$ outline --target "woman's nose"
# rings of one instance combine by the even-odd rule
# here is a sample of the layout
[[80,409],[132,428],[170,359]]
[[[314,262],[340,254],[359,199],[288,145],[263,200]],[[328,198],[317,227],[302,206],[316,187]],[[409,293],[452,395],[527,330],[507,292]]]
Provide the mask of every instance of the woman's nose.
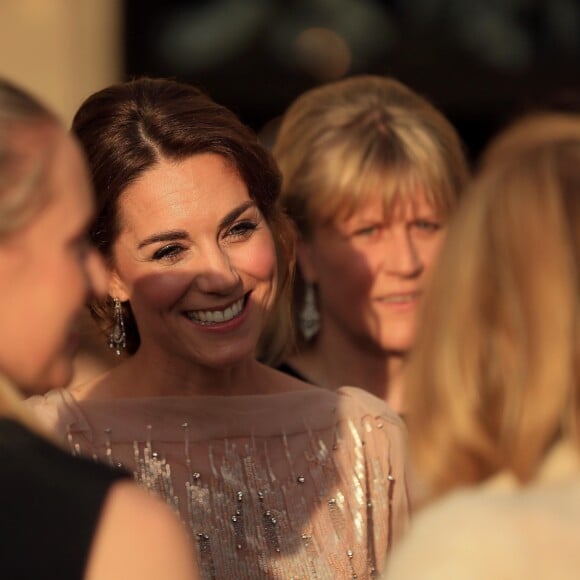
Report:
[[385,261],[388,271],[402,277],[412,277],[418,275],[422,269],[422,261],[412,236],[407,228],[398,228],[387,237],[386,259]]
[[195,259],[196,267],[195,283],[203,293],[224,295],[228,294],[239,285],[240,278],[227,253],[224,249],[218,246],[213,248],[204,248]]
[[108,280],[109,275],[102,257],[100,253],[92,247],[87,254],[85,267],[86,271],[89,294],[98,299],[103,299],[107,292]]

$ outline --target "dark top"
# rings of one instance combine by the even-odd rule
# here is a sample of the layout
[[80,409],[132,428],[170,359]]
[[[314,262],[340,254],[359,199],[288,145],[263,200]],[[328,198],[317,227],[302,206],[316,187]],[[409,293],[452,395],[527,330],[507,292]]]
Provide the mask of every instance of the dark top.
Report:
[[312,384],[312,382],[303,375],[296,369],[292,366],[286,362],[283,362],[275,368],[280,371],[293,377],[308,383]]
[[121,471],[115,471],[93,461],[73,457],[28,430],[20,424],[10,419],[0,419],[0,577],[7,580],[50,579],[68,580],[83,578],[93,538],[107,493],[114,482],[128,475]]

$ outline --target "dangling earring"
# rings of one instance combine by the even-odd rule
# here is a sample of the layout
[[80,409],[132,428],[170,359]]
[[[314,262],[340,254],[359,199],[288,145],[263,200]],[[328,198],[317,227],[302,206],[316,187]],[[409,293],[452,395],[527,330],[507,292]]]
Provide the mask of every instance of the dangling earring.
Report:
[[306,282],[305,287],[305,294],[303,307],[299,315],[301,332],[306,341],[308,341],[317,334],[320,328],[320,315],[316,305],[315,293],[313,284],[310,282]]
[[121,356],[121,349],[126,349],[126,335],[124,323],[122,306],[120,300],[117,298],[113,298],[113,328],[109,336],[109,348],[114,349],[117,356]]

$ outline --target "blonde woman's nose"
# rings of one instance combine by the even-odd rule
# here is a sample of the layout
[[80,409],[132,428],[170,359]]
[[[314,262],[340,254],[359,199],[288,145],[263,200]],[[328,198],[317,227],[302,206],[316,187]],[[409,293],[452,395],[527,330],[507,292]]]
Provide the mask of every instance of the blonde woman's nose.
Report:
[[385,262],[389,272],[406,277],[411,277],[417,275],[422,269],[422,262],[410,232],[405,228],[400,228],[390,233],[393,235],[387,237],[386,257]]
[[99,299],[104,298],[107,292],[109,275],[103,259],[100,253],[96,249],[91,248],[88,253],[86,260],[86,270],[89,289],[90,294]]

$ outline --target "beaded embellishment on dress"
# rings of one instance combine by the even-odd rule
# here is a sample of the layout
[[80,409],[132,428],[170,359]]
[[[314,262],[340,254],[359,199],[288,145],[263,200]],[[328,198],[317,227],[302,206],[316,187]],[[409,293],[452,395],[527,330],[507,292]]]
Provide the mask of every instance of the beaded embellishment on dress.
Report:
[[[258,427],[246,435],[200,437],[199,417],[193,420],[185,416],[171,424],[138,423],[125,408],[113,427],[106,425],[99,431],[87,428],[103,423],[106,413],[87,404],[82,409],[87,424],[69,423],[68,438],[73,454],[97,456],[132,471],[137,482],[164,499],[190,528],[197,550],[200,568],[203,578],[238,578],[261,579],[304,578],[310,579],[371,578],[380,567],[391,544],[395,527],[405,520],[407,507],[402,470],[403,460],[399,449],[401,426],[388,417],[365,415],[358,419],[336,416],[334,420],[311,425],[306,420],[301,428],[296,427],[266,436]],[[130,421],[130,433],[118,433]],[[396,456],[397,466],[391,465]]]

